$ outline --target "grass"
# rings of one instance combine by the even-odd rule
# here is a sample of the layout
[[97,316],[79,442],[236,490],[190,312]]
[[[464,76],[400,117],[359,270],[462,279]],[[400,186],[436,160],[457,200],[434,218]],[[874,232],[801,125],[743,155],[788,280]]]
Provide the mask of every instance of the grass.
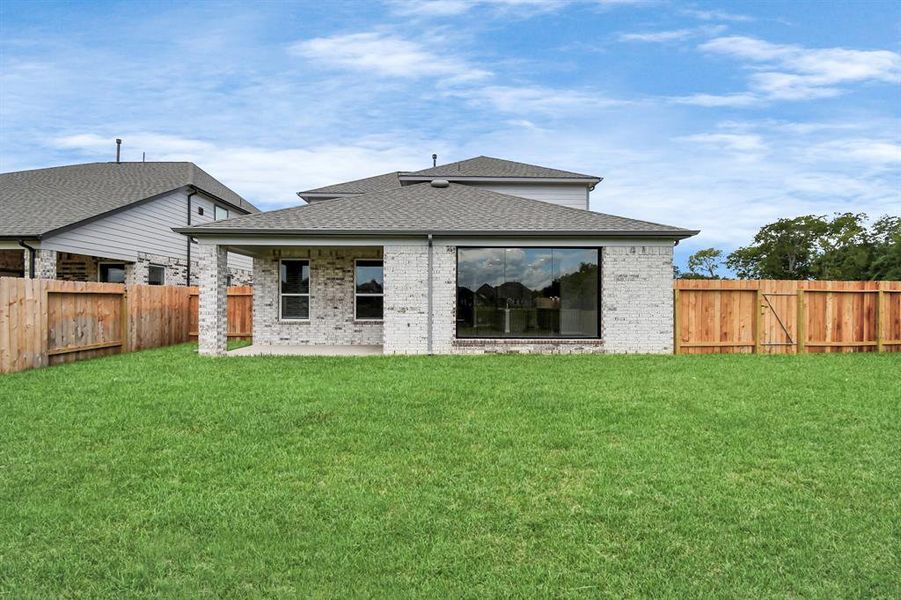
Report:
[[533,356],[201,359],[186,345],[0,377],[0,594],[11,597],[250,596],[554,596],[901,597],[901,354],[764,357]]

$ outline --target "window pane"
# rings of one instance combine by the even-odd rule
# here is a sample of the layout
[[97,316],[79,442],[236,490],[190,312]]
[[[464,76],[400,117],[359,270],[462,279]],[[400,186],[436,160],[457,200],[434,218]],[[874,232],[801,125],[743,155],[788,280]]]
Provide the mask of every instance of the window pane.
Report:
[[110,264],[100,264],[100,282],[121,283],[125,283],[125,270],[124,265]]
[[281,319],[309,319],[309,296],[282,296],[281,309]]
[[281,263],[280,271],[281,293],[309,293],[309,263],[305,260],[286,260]]
[[560,336],[587,336],[596,337],[598,333],[598,254],[596,250],[574,249],[559,249],[554,251],[555,262],[559,272]]
[[219,221],[217,220],[229,219],[229,211],[225,208],[218,206],[214,206],[214,220]]
[[459,337],[496,337],[502,334],[503,315],[497,308],[498,289],[504,282],[504,270],[505,252],[503,248],[459,248],[458,253],[458,299],[457,316]]
[[356,318],[362,320],[375,319],[380,321],[383,317],[383,312],[384,300],[383,296],[356,296]]
[[161,266],[151,265],[148,270],[148,285],[164,285],[165,279],[165,269]]
[[513,338],[544,337],[598,337],[598,253],[596,249],[503,248],[460,248],[458,255],[457,337],[509,337]]
[[379,294],[383,293],[383,262],[380,260],[361,260],[356,263],[355,285],[356,285],[356,293]]

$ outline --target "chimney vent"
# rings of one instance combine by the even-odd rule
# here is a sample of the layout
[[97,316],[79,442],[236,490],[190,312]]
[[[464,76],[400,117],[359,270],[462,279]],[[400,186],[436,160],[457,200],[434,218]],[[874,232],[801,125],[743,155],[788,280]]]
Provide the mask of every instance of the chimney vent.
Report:
[[116,163],[119,164],[120,162],[120,156],[122,140],[118,138],[116,140],[117,149],[116,147]]
[[433,167],[435,167],[437,164],[437,159],[438,155],[435,153],[433,153],[432,156],[433,163]]

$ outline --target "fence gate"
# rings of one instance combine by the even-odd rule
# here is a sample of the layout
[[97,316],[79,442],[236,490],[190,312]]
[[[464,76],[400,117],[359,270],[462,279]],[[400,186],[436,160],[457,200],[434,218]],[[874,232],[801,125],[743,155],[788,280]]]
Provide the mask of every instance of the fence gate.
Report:
[[798,339],[797,300],[797,294],[790,292],[765,292],[758,289],[759,331],[759,352],[766,353],[785,352],[796,348]]

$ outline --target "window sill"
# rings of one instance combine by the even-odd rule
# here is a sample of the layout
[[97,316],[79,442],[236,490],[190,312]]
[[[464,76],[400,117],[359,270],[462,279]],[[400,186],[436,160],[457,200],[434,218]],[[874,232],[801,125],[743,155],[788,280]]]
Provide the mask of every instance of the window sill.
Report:
[[353,319],[352,323],[359,324],[383,324],[385,319]]
[[289,324],[307,324],[311,323],[311,319],[278,319],[278,323]]
[[453,342],[454,346],[482,346],[507,345],[511,346],[522,345],[570,345],[593,346],[600,346],[604,345],[604,340],[597,338],[455,338]]

